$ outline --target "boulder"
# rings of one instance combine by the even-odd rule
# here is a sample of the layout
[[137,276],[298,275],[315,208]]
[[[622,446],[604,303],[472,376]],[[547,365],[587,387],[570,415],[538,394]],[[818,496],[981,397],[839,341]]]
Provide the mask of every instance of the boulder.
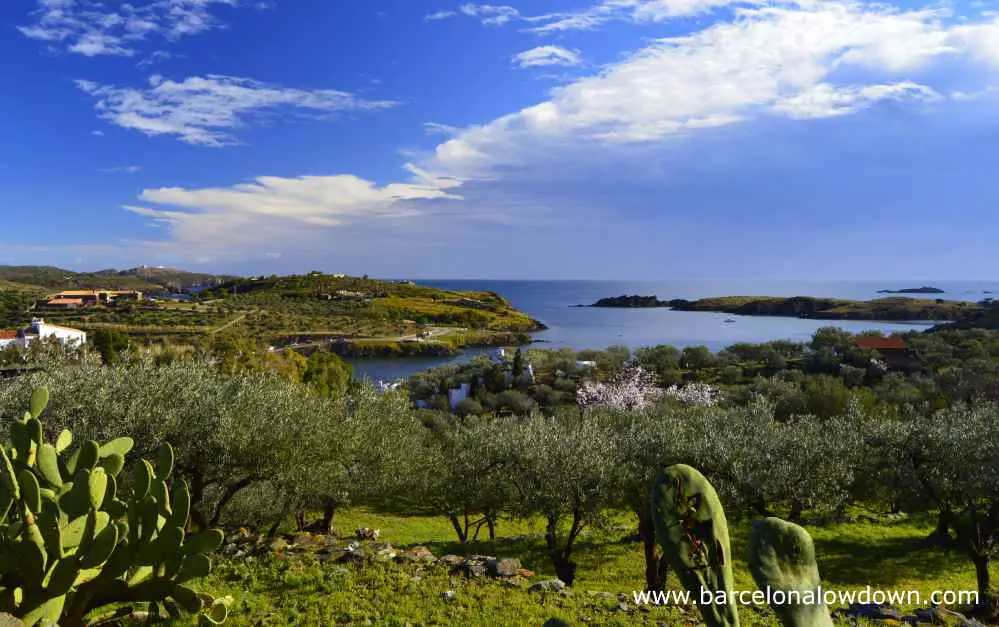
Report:
[[564,592],[567,588],[565,583],[558,579],[552,579],[533,583],[528,589],[529,592]]
[[433,563],[438,560],[426,546],[417,546],[402,552],[397,555],[397,561],[409,563]]
[[271,542],[269,546],[270,550],[275,552],[279,552],[283,550],[287,547],[289,543],[286,539],[282,537],[278,537]]
[[481,556],[474,556],[467,559],[461,564],[454,569],[454,572],[460,573],[469,577],[482,578],[488,576],[489,570],[487,564],[489,559]]
[[356,535],[359,540],[366,540],[377,541],[380,534],[380,529],[362,528],[356,530]]
[[457,555],[450,554],[441,557],[438,562],[446,566],[451,567],[455,567],[460,565],[465,562],[465,558]]
[[521,563],[519,559],[515,558],[503,558],[501,559],[491,559],[487,561],[488,574],[493,577],[504,578],[517,577],[521,568]]

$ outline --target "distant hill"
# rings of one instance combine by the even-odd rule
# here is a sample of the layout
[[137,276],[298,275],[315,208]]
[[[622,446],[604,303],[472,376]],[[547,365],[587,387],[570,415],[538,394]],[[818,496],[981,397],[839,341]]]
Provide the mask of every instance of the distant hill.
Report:
[[170,268],[143,266],[123,270],[109,269],[92,272],[76,272],[52,266],[0,266],[0,282],[9,282],[29,287],[34,286],[48,290],[101,288],[118,289],[132,289],[146,291],[178,290],[205,285],[212,285],[231,280],[236,277],[184,271]]

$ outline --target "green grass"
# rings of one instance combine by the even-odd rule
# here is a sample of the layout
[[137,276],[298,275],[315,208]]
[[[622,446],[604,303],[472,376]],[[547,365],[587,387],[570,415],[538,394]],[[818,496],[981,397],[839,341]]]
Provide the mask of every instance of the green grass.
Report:
[[[622,513],[600,529],[592,529],[582,537],[577,548],[578,578],[571,597],[527,593],[528,580],[517,584],[452,577],[442,566],[375,564],[363,567],[341,566],[310,555],[289,558],[267,555],[249,561],[220,558],[216,569],[201,586],[215,595],[233,595],[230,625],[332,625],[337,624],[416,625],[540,625],[549,617],[559,617],[573,624],[625,625],[697,623],[694,608],[659,608],[620,610],[618,600],[596,596],[597,591],[629,595],[644,585],[641,544],[622,540],[633,532],[633,519]],[[931,520],[922,518],[895,522],[857,522],[808,527],[815,540],[824,586],[838,590],[862,590],[869,585],[876,589],[918,590],[926,596],[934,590],[975,589],[972,565],[959,553],[925,549],[920,542],[932,529]],[[536,575],[531,582],[555,576],[545,554],[539,521],[504,520],[497,526],[498,540],[460,546],[444,517],[402,517],[355,508],[338,516],[334,524],[345,535],[360,527],[380,528],[383,539],[398,547],[425,545],[439,557],[448,553],[516,556]],[[746,565],[750,521],[732,522],[735,589],[756,589]],[[739,613],[745,625],[777,625],[768,608],[742,607]],[[456,592],[454,601],[445,601],[441,596],[448,589]]]

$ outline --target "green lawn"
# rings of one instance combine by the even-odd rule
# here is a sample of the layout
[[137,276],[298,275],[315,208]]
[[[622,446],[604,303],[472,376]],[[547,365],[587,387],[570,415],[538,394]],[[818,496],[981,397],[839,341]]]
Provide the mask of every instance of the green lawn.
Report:
[[[625,515],[583,537],[578,548],[579,576],[572,596],[527,593],[530,582],[554,577],[545,555],[540,524],[523,521],[501,521],[496,542],[480,542],[463,547],[456,542],[445,518],[392,516],[359,509],[340,514],[335,524],[345,535],[360,527],[380,528],[383,539],[398,547],[425,545],[438,556],[453,553],[518,557],[537,576],[517,584],[494,581],[475,581],[450,575],[443,566],[376,564],[360,567],[338,565],[310,555],[290,557],[266,555],[248,561],[219,558],[214,572],[202,585],[207,592],[234,597],[229,625],[328,625],[339,624],[411,625],[540,625],[549,617],[559,617],[572,624],[624,625],[697,623],[698,615],[690,608],[653,608],[639,611],[630,600],[624,610],[615,596],[641,588],[644,579],[641,545],[621,540],[632,533],[631,520]],[[928,519],[906,520],[895,522],[858,522],[808,528],[815,540],[825,587],[840,590],[862,590],[867,584],[876,589],[917,589],[927,596],[934,590],[974,589],[974,571],[961,554],[924,549],[919,542],[933,529]],[[746,566],[749,521],[738,521],[732,529],[736,589],[756,589]],[[742,607],[741,620],[746,625],[777,625],[767,608]],[[442,592],[454,590],[454,600],[444,600]],[[613,593],[613,599],[597,592]]]

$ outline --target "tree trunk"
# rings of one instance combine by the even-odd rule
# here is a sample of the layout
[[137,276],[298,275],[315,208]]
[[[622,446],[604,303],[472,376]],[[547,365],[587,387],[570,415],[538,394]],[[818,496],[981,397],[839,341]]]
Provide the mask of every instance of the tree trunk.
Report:
[[803,506],[801,502],[795,499],[792,503],[788,518],[789,522],[800,523],[802,519],[803,510]]
[[494,542],[496,537],[495,532],[496,534],[495,526],[496,522],[495,517],[491,515],[487,515],[486,520],[488,528],[489,538],[489,542]]
[[198,530],[203,530],[208,528],[208,522],[207,518],[202,510],[202,504],[205,487],[206,487],[203,475],[199,473],[191,473],[191,504],[188,524],[187,526],[189,531],[192,527]]
[[454,530],[459,539],[459,543],[463,545],[467,543],[467,533],[456,514],[452,512],[448,514],[448,518],[451,523]]
[[564,582],[568,586],[572,586],[574,581],[577,565],[569,559],[558,555],[552,555],[552,559],[557,578]]
[[953,516],[952,512],[948,510],[941,510],[938,515],[936,528],[925,538],[924,542],[925,546],[945,549],[949,549],[953,543],[953,539],[950,533],[950,526]]
[[336,506],[334,499],[327,499],[324,504],[324,509],[322,521],[321,523],[323,532],[327,534],[333,533],[333,522]]
[[645,563],[646,590],[651,591],[663,590],[666,582],[665,577],[668,569],[666,561],[659,555],[653,520],[650,512],[643,508],[637,512],[639,523],[639,535],[643,543]]
[[549,554],[557,577],[568,586],[573,586],[577,565],[571,559],[572,546],[575,538],[579,531],[579,514],[574,511],[574,519],[564,547],[560,549],[557,532],[557,517],[550,515],[546,515],[547,521],[545,539]]
[[254,477],[246,477],[236,482],[227,485],[223,493],[214,506],[212,516],[208,524],[209,527],[215,527],[218,523],[223,509],[234,496],[241,490],[248,486],[254,481]]
[[302,531],[305,529],[306,525],[305,517],[304,513],[300,512],[296,512],[295,517],[296,522],[297,526],[297,531]]
[[270,537],[274,537],[277,533],[281,524],[282,524],[286,516],[282,515],[275,521],[268,531],[267,536]]
[[990,605],[991,601],[990,571],[989,573],[990,557],[979,555],[975,555],[972,557],[975,567],[976,575],[979,599],[979,604],[986,607]]

